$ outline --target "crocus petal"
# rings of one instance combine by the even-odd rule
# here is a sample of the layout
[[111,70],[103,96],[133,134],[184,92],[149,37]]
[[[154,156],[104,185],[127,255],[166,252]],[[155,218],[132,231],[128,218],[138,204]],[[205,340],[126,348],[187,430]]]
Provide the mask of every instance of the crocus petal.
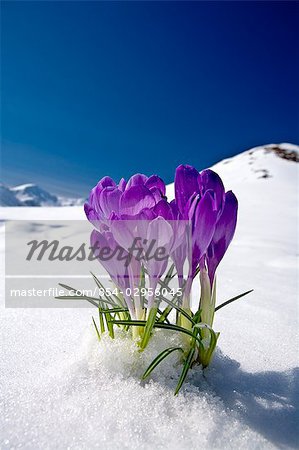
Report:
[[156,203],[157,203],[162,199],[164,198],[160,190],[156,187],[152,187],[150,190],[150,191],[155,199]]
[[162,217],[167,220],[170,224],[172,228],[173,235],[174,237],[172,245],[172,251],[174,252],[176,248],[180,246],[182,243],[186,234],[186,228],[188,224],[187,220],[183,220],[178,210],[175,200],[169,203],[163,198],[153,209],[156,215]]
[[162,195],[165,196],[166,190],[165,184],[163,180],[159,177],[157,175],[153,175],[149,177],[145,183],[145,186],[149,188],[150,190],[153,188],[158,188]]
[[110,226],[111,232],[116,242],[123,248],[127,251],[131,248],[138,233],[136,232],[137,228],[137,220],[111,220]]
[[162,247],[168,250],[170,249],[173,241],[173,233],[171,225],[162,217],[157,217],[149,223],[147,238],[148,241],[155,241],[155,247]]
[[119,190],[123,192],[125,189],[126,188],[126,184],[127,184],[125,179],[123,177],[119,182],[118,189],[119,187]]
[[131,216],[135,216],[140,213],[143,209],[150,208],[154,207],[156,203],[154,198],[152,194],[149,189],[142,185],[135,185],[125,190],[121,196],[120,201],[120,215],[125,214]]
[[180,215],[179,210],[177,205],[176,200],[172,200],[169,205],[170,205],[170,209],[171,208],[174,220],[176,220],[180,218]]
[[111,186],[116,187],[116,183],[115,182],[111,177],[107,176],[105,176],[97,183],[97,187],[100,188],[100,186],[103,190],[106,187]]
[[198,178],[199,173],[194,167],[187,165],[181,165],[176,169],[175,180],[175,197],[178,208],[182,215],[185,215],[185,207],[190,197],[195,193],[199,193]]
[[153,209],[145,208],[138,214],[138,221],[150,221],[157,217],[156,216],[156,215],[153,208],[151,208]]
[[[130,263],[128,267],[128,270],[130,274],[130,279],[131,287],[132,291],[140,286],[141,270],[141,261],[136,259],[137,258],[132,257],[130,261]],[[134,299],[136,304],[136,296]]]
[[214,210],[214,199],[211,191],[207,191],[198,203],[193,217],[192,249],[192,272],[193,274],[199,261],[206,252],[215,231],[215,227],[217,219],[217,211]]
[[143,185],[145,184],[148,178],[146,175],[142,174],[135,174],[129,179],[127,183],[126,188],[127,189],[131,188],[132,186]]
[[[172,251],[171,256],[172,259],[175,265],[175,266],[177,273],[179,285],[179,287],[182,287],[184,279],[184,270],[183,272],[185,262],[187,257],[187,245],[188,233],[183,235],[182,240],[182,241],[179,246],[173,246],[174,251]],[[177,240],[175,234],[175,241]]]
[[93,220],[97,220],[98,218],[97,214],[96,213],[92,207],[91,207],[89,203],[84,203],[84,211],[88,220],[91,222]]
[[[173,240],[172,226],[162,217],[158,217],[149,223],[147,234],[147,242],[145,245],[145,252],[148,248],[150,252],[145,261],[145,265],[148,271],[150,287],[154,289],[156,288],[158,281],[166,270],[169,255]],[[148,309],[152,306],[154,299],[154,295],[148,298]],[[163,254],[159,252],[162,250]]]
[[173,220],[173,214],[172,209],[168,202],[164,199],[162,199],[154,206],[153,210],[156,215],[162,217],[167,220]]
[[218,265],[222,259],[234,235],[237,221],[238,202],[235,196],[232,191],[228,191],[225,195],[225,201],[223,210],[221,215],[217,222],[214,234],[211,242],[208,249],[207,256],[207,261],[209,276],[212,285],[216,269]]
[[101,214],[101,209],[99,203],[99,195],[101,191],[100,189],[99,194],[97,192],[97,186],[95,186],[91,191],[90,193],[88,202],[91,208],[92,208],[99,214]]
[[109,186],[116,187],[116,183],[114,181],[111,177],[106,176],[102,178],[92,190],[89,197],[89,204],[90,202],[91,206],[95,206],[94,203],[96,204],[97,200],[97,198],[100,194],[103,189]]
[[200,194],[196,194],[194,193],[189,199],[187,203],[185,208],[186,214],[186,219],[193,220],[193,217],[198,204],[201,199],[201,198]]
[[92,223],[94,227],[100,229],[102,222],[97,212],[87,203],[84,204],[84,209],[87,219]]
[[[134,288],[139,286],[141,270],[141,262],[140,257],[142,256],[142,252],[139,252],[138,249],[141,243],[139,234],[137,231],[137,225],[141,222],[138,220],[112,220],[110,226],[111,234],[119,246],[123,248],[126,252],[128,256],[129,260],[128,269],[129,282],[132,292]],[[136,241],[135,237],[138,237],[138,240]],[[135,301],[136,304],[136,298]]]
[[225,192],[223,183],[219,175],[215,172],[209,169],[207,169],[202,171],[199,175],[198,180],[199,185],[201,194],[202,195],[208,190],[212,190],[215,194],[215,208],[221,213],[224,204]]
[[[90,238],[90,242],[94,257],[96,257],[108,273],[113,280],[119,287],[123,288],[127,286],[127,269],[125,265],[125,260],[119,261],[116,255],[113,256],[113,252],[116,244],[113,245],[114,240],[110,233],[101,233],[95,230],[92,231]],[[101,258],[101,250],[105,249],[105,256]]]
[[99,198],[99,203],[104,216],[104,217],[109,218],[111,214],[112,213],[119,214],[119,208],[120,198],[122,194],[122,192],[116,187],[109,186],[109,187],[104,188],[101,192]]

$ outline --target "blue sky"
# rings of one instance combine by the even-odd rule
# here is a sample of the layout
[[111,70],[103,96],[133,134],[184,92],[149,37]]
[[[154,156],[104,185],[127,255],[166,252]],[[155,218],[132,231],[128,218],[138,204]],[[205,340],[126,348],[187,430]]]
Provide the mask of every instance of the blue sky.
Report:
[[133,172],[158,173],[169,183],[178,164],[189,163],[203,169],[222,159],[259,144],[286,141],[299,143],[299,86],[299,46],[297,32],[299,5],[293,2],[29,2],[2,2],[1,138],[2,144],[1,181],[13,184],[34,181],[51,190],[79,196],[85,195],[102,176],[129,177]]

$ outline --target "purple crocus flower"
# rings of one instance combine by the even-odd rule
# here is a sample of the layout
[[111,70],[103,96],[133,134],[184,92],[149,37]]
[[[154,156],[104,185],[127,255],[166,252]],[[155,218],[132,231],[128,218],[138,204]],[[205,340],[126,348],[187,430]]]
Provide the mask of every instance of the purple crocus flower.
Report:
[[[179,240],[183,233],[179,232],[179,228],[171,224],[173,217],[172,210],[164,195],[166,190],[164,181],[156,175],[149,177],[142,174],[136,174],[130,178],[127,183],[122,179],[118,185],[110,178],[104,177],[91,192],[88,203],[84,204],[87,217],[101,233],[109,231],[118,245],[129,252],[136,236],[141,240],[140,246],[145,255],[150,243],[155,243],[150,247],[153,254],[159,247],[163,247],[167,256],[172,251],[180,244]],[[154,258],[148,259],[144,257],[142,261],[148,273],[150,286],[154,292],[160,278],[166,269],[168,257],[161,260]],[[133,265],[134,257],[128,267],[128,274],[130,287],[139,286],[141,263]],[[113,271],[117,271],[118,267],[106,268],[113,279],[116,275]],[[148,308],[153,305],[153,297],[148,300]],[[173,238],[176,232],[176,239]]]
[[[123,179],[117,184],[109,177],[103,177],[92,190],[88,201],[85,205],[86,216],[101,233],[110,233],[116,243],[128,252],[135,238],[139,237],[142,242],[140,246],[145,255],[147,248],[147,242],[156,241],[156,247],[163,246],[174,262],[180,287],[184,284],[183,269],[186,258],[189,263],[189,272],[185,289],[187,301],[190,294],[193,278],[198,266],[202,269],[207,268],[210,281],[212,287],[217,267],[224,255],[234,235],[237,217],[237,199],[231,191],[226,193],[221,178],[214,172],[208,169],[199,173],[194,167],[187,165],[182,165],[177,168],[175,176],[175,200],[169,203],[165,196],[165,184],[162,179],[155,175],[148,177],[142,174],[135,174],[127,182]],[[150,287],[155,288],[159,279],[166,269],[167,259],[160,261],[148,259],[144,256],[142,262],[147,270],[149,278]],[[129,283],[131,287],[138,286],[140,279],[141,260],[136,264],[129,265],[128,272]],[[188,242],[186,230],[186,221],[190,224],[192,232],[192,243]],[[113,271],[118,268],[109,267],[108,272],[115,278]]]
[[180,214],[183,218],[191,221],[192,225],[192,252],[189,253],[191,257],[189,261],[189,281],[186,288],[188,296],[191,287],[192,281],[197,265],[207,250],[212,238],[215,228],[217,217],[216,207],[214,199],[214,192],[209,189],[204,191],[199,183],[200,179],[200,174],[196,169],[188,165],[184,166],[181,165],[177,168],[175,176],[175,190],[176,204]]
[[225,194],[223,209],[219,218],[216,224],[215,231],[212,239],[208,248],[206,258],[211,285],[213,285],[213,282],[216,270],[234,236],[237,222],[238,202],[236,197],[231,190]]
[[123,219],[128,219],[136,217],[145,209],[151,209],[165,197],[165,184],[162,179],[155,175],[148,177],[142,174],[136,174],[131,177],[127,183],[123,178],[118,185],[109,177],[102,178],[96,186],[91,191],[88,202],[84,206],[87,218],[93,223],[97,220],[107,224],[112,217]]
[[198,264],[204,264],[205,259],[208,267],[211,283],[213,283],[216,268],[223,257],[233,237],[235,231],[237,216],[237,199],[231,191],[226,193],[225,192],[223,183],[219,175],[209,169],[205,170],[200,173],[192,166],[182,165],[177,168],[175,178],[175,194],[176,204],[180,214],[184,218],[188,218],[192,223],[192,261],[189,275],[192,278]]

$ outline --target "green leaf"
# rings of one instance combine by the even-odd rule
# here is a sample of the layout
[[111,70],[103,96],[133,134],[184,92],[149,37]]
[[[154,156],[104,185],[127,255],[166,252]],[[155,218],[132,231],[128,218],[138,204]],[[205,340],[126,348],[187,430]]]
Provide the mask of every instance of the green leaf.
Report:
[[215,312],[222,308],[223,307],[231,303],[248,294],[254,291],[253,290],[253,289],[250,290],[245,292],[241,294],[226,301],[215,308]]
[[191,316],[185,311],[174,303],[166,298],[167,297],[161,296],[160,297],[160,298],[173,308],[174,308],[178,311],[184,316],[194,325],[195,323]]
[[[174,303],[174,300],[178,297],[178,293],[177,292],[174,296],[172,301],[169,300],[165,297],[161,295],[160,294],[159,299],[167,303],[174,308],[188,319],[192,324],[196,324],[195,323],[190,315],[185,311]],[[158,283],[163,287],[167,289],[169,293],[171,290],[172,289],[168,286],[168,282],[167,284],[161,280],[159,280]],[[183,291],[186,284],[186,282],[184,282],[183,287],[182,286]]]
[[113,323],[122,325],[139,326],[145,326],[146,322],[147,321],[141,320],[113,320]]
[[101,337],[94,318],[92,315],[93,324],[95,328],[98,338],[99,342],[101,339]]
[[[90,301],[90,303],[95,304],[91,302],[99,302],[100,301],[99,298],[84,296],[85,295],[81,296],[59,296],[55,298],[60,299],[72,299],[77,300],[75,299],[84,300]],[[60,286],[67,290],[76,292],[80,292],[80,289],[76,289],[64,284],[60,283],[59,284]],[[117,307],[120,306],[111,301],[102,298],[101,301],[104,301],[102,302],[112,305],[113,307]],[[95,307],[96,305],[98,308],[98,303],[96,303]]]
[[105,331],[105,327],[104,322],[102,309],[100,307],[99,310],[99,318],[101,333],[104,333]]
[[213,329],[208,325],[204,323],[199,323],[194,326],[195,329],[208,329],[210,333],[210,341],[209,346],[206,350],[206,348],[202,348],[201,355],[202,359],[201,364],[202,362],[203,367],[207,367],[210,362],[211,357],[215,349],[219,335],[221,333],[215,333]]
[[95,302],[99,300],[97,299],[95,299],[84,296],[79,297],[77,296],[69,296],[65,295],[67,296],[59,296],[55,297],[55,299],[62,300],[83,300],[87,301],[93,305],[94,306],[98,308],[98,303]]
[[104,313],[105,312],[107,312],[107,309],[109,310],[109,313],[113,314],[117,314],[121,312],[128,312],[128,308],[107,308],[103,308],[99,307],[99,310]]
[[[154,324],[154,328],[164,329],[168,329],[174,331],[180,332],[188,335],[197,341],[200,346],[203,347],[203,345],[201,341],[201,339],[196,336],[190,331],[182,327],[172,324],[168,324],[156,322]],[[146,325],[146,321],[133,320],[114,320],[113,323],[117,324],[133,326],[144,326]]]
[[201,340],[191,332],[191,331],[179,326],[174,324],[156,323],[154,324],[154,328],[166,329],[183,333],[188,335],[193,338],[194,338],[198,341],[200,345],[202,345]]
[[147,345],[149,341],[152,330],[156,319],[157,311],[157,307],[152,307],[149,312],[149,314],[146,323],[142,339],[140,344],[140,348],[143,350]]
[[207,356],[209,363],[211,359],[211,357],[215,349],[219,335],[220,335],[219,331],[218,333],[215,333],[215,338],[212,340],[211,341],[210,346],[207,353]]
[[202,310],[200,309],[194,314],[193,319],[195,323],[199,323],[198,322],[200,319]]
[[114,338],[114,334],[113,323],[115,323],[112,316],[109,311],[108,309],[106,310],[104,310],[103,313],[106,321],[107,327],[109,334],[109,335],[113,340]]
[[185,380],[192,363],[192,361],[195,351],[195,347],[192,347],[189,351],[185,362],[183,368],[182,372],[179,379],[174,395],[177,395],[183,384]]
[[158,322],[162,322],[167,321],[167,323],[170,323],[167,318],[170,313],[171,312],[173,308],[169,305],[168,305],[161,314],[158,320]]
[[[163,315],[163,311],[161,311],[158,307],[157,311],[161,318],[162,315]],[[166,323],[170,324],[169,319],[168,321],[167,316],[164,320],[166,321]],[[157,322],[161,321],[158,319],[161,319],[157,317],[156,318]]]
[[175,265],[173,264],[172,264],[169,269],[165,277],[164,278],[164,283],[168,286],[171,280],[175,275],[176,274],[173,274],[174,269]]
[[163,351],[153,360],[144,373],[142,377],[142,380],[146,379],[150,374],[168,355],[177,350],[184,352],[184,350],[180,347],[171,347]]
[[76,292],[79,290],[77,289],[76,289],[65,284],[61,283],[59,283],[60,286],[69,291],[73,291]]
[[[97,287],[103,291],[103,295],[100,295],[101,298],[104,302],[103,297],[109,302],[107,303],[114,304],[115,306],[119,306],[119,305],[111,300],[111,296],[106,295],[106,290],[104,286],[95,275],[91,272],[90,272],[94,280],[97,285]],[[121,300],[115,295],[113,293],[112,295],[116,300],[118,302]],[[123,306],[122,304],[121,306]]]
[[194,328],[204,329],[208,329],[210,332],[211,337],[211,341],[210,346],[215,346],[212,348],[215,348],[217,342],[217,338],[216,334],[212,328],[207,324],[203,323],[199,323],[195,325]]

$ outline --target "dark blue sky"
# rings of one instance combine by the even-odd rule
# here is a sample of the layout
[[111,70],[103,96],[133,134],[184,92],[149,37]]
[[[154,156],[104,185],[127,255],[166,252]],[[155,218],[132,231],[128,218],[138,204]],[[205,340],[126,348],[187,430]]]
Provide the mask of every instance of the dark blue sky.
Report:
[[259,144],[286,141],[299,143],[298,114],[299,95],[298,2],[240,2],[2,2],[2,81],[2,124],[2,180],[8,183],[35,181],[52,190],[84,195],[106,173],[116,178],[127,177],[135,172],[158,173],[168,182],[172,180],[175,167],[181,163],[190,163],[202,169],[222,159]]

